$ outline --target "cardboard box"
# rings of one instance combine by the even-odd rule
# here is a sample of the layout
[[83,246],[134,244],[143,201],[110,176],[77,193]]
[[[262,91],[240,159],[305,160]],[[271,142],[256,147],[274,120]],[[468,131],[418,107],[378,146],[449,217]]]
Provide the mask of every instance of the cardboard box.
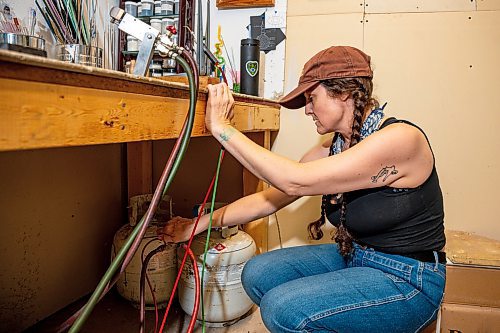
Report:
[[494,240],[461,231],[447,231],[447,241],[446,250],[448,259],[455,264],[447,264],[447,279],[444,299],[441,308],[441,316],[438,331],[444,333],[500,333],[500,241]]
[[477,235],[469,232],[450,230],[446,230],[446,246],[445,250],[448,258],[452,262],[458,264],[468,264],[500,267],[500,241]]
[[468,265],[447,265],[447,278],[443,303],[469,305],[500,308],[500,267],[488,267]]
[[441,314],[440,333],[500,333],[500,308],[453,304],[449,304],[443,303],[441,310]]

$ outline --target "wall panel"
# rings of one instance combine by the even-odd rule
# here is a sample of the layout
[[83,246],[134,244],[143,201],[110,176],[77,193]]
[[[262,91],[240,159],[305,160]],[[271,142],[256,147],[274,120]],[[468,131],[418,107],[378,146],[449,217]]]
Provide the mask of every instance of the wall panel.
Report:
[[415,0],[365,0],[365,13],[385,13],[408,12],[437,12],[460,11],[472,11],[476,9],[476,0]]
[[476,0],[477,2],[477,10],[500,10],[500,1],[498,0]]
[[415,121],[425,129],[431,140],[436,156],[438,169],[445,197],[446,223],[447,228],[474,232],[499,239],[498,215],[493,208],[497,205],[497,193],[500,183],[498,144],[500,140],[500,132],[495,128],[500,121],[500,108],[497,100],[500,72],[498,61],[500,57],[500,13],[496,11],[481,12],[431,13],[379,15],[367,15],[365,26],[365,48],[372,57],[375,68],[375,90],[382,101],[388,101],[388,111],[397,116]]
[[345,13],[362,13],[364,9],[364,0],[293,0],[288,2],[287,15],[288,17],[297,16],[322,15]]

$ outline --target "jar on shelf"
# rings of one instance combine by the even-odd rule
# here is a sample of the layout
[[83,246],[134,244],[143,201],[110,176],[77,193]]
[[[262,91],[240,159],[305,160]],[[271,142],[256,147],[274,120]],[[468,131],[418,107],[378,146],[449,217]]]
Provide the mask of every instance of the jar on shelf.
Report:
[[150,65],[149,68],[149,73],[151,77],[161,77],[163,74],[162,61],[160,60],[153,60]]
[[150,26],[155,29],[159,31],[161,32],[159,33],[164,33],[164,30],[162,30],[162,20],[160,19],[150,19]]
[[161,10],[161,0],[155,0],[154,3],[154,14],[155,16],[159,16],[162,15]]
[[139,40],[136,38],[130,35],[128,35],[127,38],[127,51],[132,52],[138,51],[139,47]]
[[174,1],[166,0],[161,0],[161,15],[173,15],[174,13]]
[[152,0],[142,0],[141,3],[141,15],[139,16],[146,17],[153,16],[154,14],[154,1]]
[[179,15],[180,10],[179,5],[179,0],[175,0],[171,1],[173,2],[173,14],[175,15]]
[[168,58],[163,60],[163,76],[175,75],[176,74],[176,62],[175,60],[171,58]]
[[138,15],[138,3],[136,2],[130,1],[126,1],[125,4],[125,12],[135,17],[139,16]]

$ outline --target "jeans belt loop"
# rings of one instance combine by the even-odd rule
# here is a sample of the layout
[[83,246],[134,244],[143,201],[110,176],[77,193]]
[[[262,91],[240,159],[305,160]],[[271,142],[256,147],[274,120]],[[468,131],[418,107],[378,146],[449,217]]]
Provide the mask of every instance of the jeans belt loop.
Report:
[[433,251],[434,256],[435,260],[435,264],[434,269],[435,272],[438,271],[439,258],[438,257],[437,251]]

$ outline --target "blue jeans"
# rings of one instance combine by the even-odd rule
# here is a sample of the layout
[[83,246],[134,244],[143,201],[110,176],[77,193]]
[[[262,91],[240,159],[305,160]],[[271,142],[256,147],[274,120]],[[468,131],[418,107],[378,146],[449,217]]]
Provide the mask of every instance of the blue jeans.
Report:
[[445,278],[445,265],[441,264],[423,262],[403,256],[386,254],[370,249],[364,249],[356,244],[353,255],[347,261],[340,255],[336,244],[327,244],[292,247],[273,251],[256,256],[246,263],[242,275],[242,282],[245,290],[254,303],[260,306],[261,315],[265,325],[271,333],[296,332],[367,332],[374,333],[419,332],[435,319],[444,294]]

